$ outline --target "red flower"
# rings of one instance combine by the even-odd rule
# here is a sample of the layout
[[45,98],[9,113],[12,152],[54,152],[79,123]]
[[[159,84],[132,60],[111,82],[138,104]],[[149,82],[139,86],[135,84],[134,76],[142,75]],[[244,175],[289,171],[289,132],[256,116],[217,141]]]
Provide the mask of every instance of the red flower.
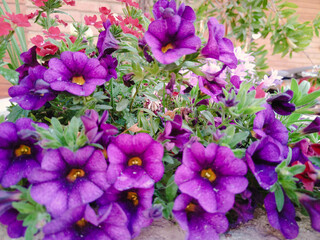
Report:
[[[317,179],[317,173],[314,167],[310,161],[305,162],[306,169],[301,173],[294,176],[301,180],[306,190],[311,191],[313,191],[313,188],[315,183]],[[301,165],[303,164],[298,161],[292,163],[292,166],[297,165]]]
[[39,7],[45,6],[44,2],[47,2],[49,0],[32,0],[32,1],[34,4],[35,5]]
[[33,13],[31,13],[27,15],[28,19],[32,19],[36,16],[37,16],[39,11],[37,10]]
[[19,27],[30,27],[31,25],[28,20],[28,19],[27,15],[19,14],[14,14],[16,13],[9,14],[11,13],[6,12],[6,15],[9,17],[4,17],[9,20],[14,24],[15,24]]
[[71,6],[75,6],[75,0],[63,0],[66,4]]
[[4,36],[9,34],[9,32],[13,30],[11,27],[11,25],[9,23],[5,22],[3,17],[0,17],[0,36]]
[[103,21],[98,21],[97,23],[97,17],[95,14],[94,16],[90,17],[92,16],[85,16],[84,18],[86,26],[87,25],[91,25],[97,28],[101,28],[103,27],[102,22]]
[[44,31],[45,34],[47,35],[46,38],[51,38],[57,40],[63,40],[65,35],[66,34],[61,33],[59,28],[57,27],[52,27],[54,26],[50,27],[48,31]]
[[99,10],[99,12],[105,15],[109,15],[111,12],[111,10],[105,7],[100,7]]
[[41,48],[37,47],[36,51],[38,55],[43,57],[47,55],[53,55],[60,49],[57,46],[49,42],[45,42]]

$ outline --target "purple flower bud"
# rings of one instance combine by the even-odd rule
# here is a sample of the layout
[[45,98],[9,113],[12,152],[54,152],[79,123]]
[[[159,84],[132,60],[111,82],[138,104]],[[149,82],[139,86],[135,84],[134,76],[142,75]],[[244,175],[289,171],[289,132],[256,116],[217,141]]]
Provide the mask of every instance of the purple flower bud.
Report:
[[134,76],[134,73],[129,73],[124,75],[123,74],[122,80],[123,78],[123,82],[126,87],[130,87],[136,83],[132,80]]
[[293,91],[291,90],[287,90],[286,92],[282,93],[276,95],[271,97],[272,98],[267,99],[267,102],[271,104],[273,110],[277,113],[281,115],[289,115],[293,112],[295,111],[295,106],[293,103],[289,103],[293,96]]
[[302,133],[305,134],[309,134],[313,133],[318,132],[320,131],[320,118],[318,117],[316,117],[308,126],[303,129],[302,128]]

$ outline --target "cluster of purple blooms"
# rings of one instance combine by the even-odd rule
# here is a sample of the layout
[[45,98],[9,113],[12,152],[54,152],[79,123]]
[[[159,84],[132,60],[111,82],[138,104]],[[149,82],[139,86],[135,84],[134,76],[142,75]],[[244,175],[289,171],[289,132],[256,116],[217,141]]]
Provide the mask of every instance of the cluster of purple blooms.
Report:
[[[228,213],[233,210],[238,214],[237,222],[247,221],[253,218],[254,200],[247,176],[252,173],[260,188],[267,192],[260,203],[264,203],[271,225],[289,239],[298,237],[299,228],[296,222],[294,205],[283,190],[284,202],[282,210],[278,211],[274,192],[270,191],[278,179],[277,166],[287,158],[289,152],[287,128],[276,117],[275,113],[286,116],[295,111],[295,105],[290,102],[294,93],[290,89],[284,93],[276,95],[268,99],[263,110],[257,113],[254,119],[250,145],[246,150],[244,159],[237,158],[229,147],[211,143],[204,145],[193,138],[191,131],[183,127],[183,116],[175,115],[172,121],[167,121],[162,132],[155,141],[148,133],[139,133],[135,135],[118,134],[118,128],[108,123],[108,114],[107,110],[100,116],[95,110],[88,110],[81,118],[88,144],[74,152],[65,147],[54,149],[43,149],[38,135],[33,124],[48,128],[45,124],[35,123],[29,118],[21,118],[14,123],[6,122],[0,124],[0,185],[8,189],[26,178],[31,186],[30,195],[38,203],[44,206],[53,219],[43,227],[43,231],[45,240],[56,239],[70,240],[85,239],[132,239],[139,235],[142,228],[149,226],[158,215],[153,205],[155,184],[161,180],[165,172],[165,166],[162,160],[165,153],[177,148],[182,156],[181,163],[175,172],[174,180],[178,188],[179,196],[175,199],[172,214],[187,234],[185,239],[219,239],[219,234],[226,232],[229,228]],[[118,42],[110,32],[110,22],[104,22],[105,30],[100,33],[97,46],[98,53],[96,58],[89,58],[85,53],[65,51],[61,53],[60,58],[52,58],[48,63],[48,68],[41,65],[37,60],[35,46],[22,55],[23,65],[17,69],[19,73],[19,85],[9,88],[10,100],[17,103],[25,110],[36,110],[55,99],[60,91],[79,96],[88,96],[112,78],[117,78],[117,59],[110,55],[118,49]],[[207,44],[201,49],[201,39],[195,35],[194,23],[196,16],[192,8],[183,4],[177,8],[175,1],[160,0],[154,5],[153,12],[155,19],[150,25],[141,42],[147,45],[156,60],[163,64],[172,64],[186,54],[200,53],[203,58],[211,58],[219,61],[224,65],[216,72],[197,77],[199,87],[202,93],[210,96],[213,102],[223,101],[227,107],[237,105],[234,99],[223,99],[223,89],[229,84],[220,76],[226,68],[234,69],[238,66],[232,42],[224,36],[224,27],[215,18],[210,18],[208,23],[209,37]],[[14,238],[23,236],[26,229],[17,218],[18,211],[12,207],[12,202],[19,201],[19,192],[10,192],[0,191],[0,222],[8,226],[8,235]],[[309,167],[299,178],[305,184],[306,175],[309,180],[306,185],[311,191],[316,180],[314,169],[308,157],[312,155],[309,144],[302,142],[292,147],[292,164],[298,162]],[[303,194],[300,201],[310,215],[313,229],[320,231],[320,201]],[[320,118],[316,118],[311,124],[301,131],[306,134],[320,131]],[[241,83],[239,75],[230,76],[233,87],[238,90]],[[172,81],[167,89],[172,94],[175,80],[172,76]]]

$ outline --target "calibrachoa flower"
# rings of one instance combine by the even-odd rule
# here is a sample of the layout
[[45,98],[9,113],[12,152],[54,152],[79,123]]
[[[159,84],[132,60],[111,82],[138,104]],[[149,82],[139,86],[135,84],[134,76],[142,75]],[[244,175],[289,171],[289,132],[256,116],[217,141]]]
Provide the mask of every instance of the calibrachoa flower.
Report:
[[12,32],[13,30],[11,26],[8,22],[5,22],[3,17],[0,17],[0,36],[5,36],[9,34],[11,30]]
[[63,0],[66,4],[71,6],[75,6],[75,0]]
[[27,227],[23,226],[23,221],[19,220],[17,220],[17,217],[19,213],[17,210],[11,207],[3,212],[0,213],[0,223],[8,226],[7,229],[7,233],[10,238],[19,238],[24,236],[25,232]]
[[102,197],[97,200],[98,205],[100,206],[99,211],[100,215],[105,213],[111,203],[115,203],[119,204],[126,215],[128,220],[128,228],[133,238],[139,235],[142,228],[148,226],[152,223],[152,219],[149,216],[149,211],[152,206],[152,200],[154,191],[154,187],[148,188],[140,188],[140,182],[136,182],[133,188],[127,189],[124,191],[119,191],[112,187],[107,190]]
[[62,213],[67,210],[93,201],[100,197],[109,185],[106,181],[106,174],[107,164],[101,150],[95,150],[94,147],[87,146],[73,152],[66,148],[62,147],[58,149],[51,149],[46,152],[41,163],[41,167],[34,170],[28,178],[33,185],[30,192],[33,199],[39,203],[45,205],[48,211],[54,216],[60,215]]
[[165,64],[169,64],[174,62],[184,55],[195,53],[199,49],[201,45],[201,39],[195,35],[195,29],[193,23],[189,21],[182,19],[179,15],[171,14],[171,12],[163,15],[162,18],[154,21],[150,24],[148,30],[145,34],[144,37],[148,45],[149,45],[154,56],[160,63]]
[[237,62],[238,64],[237,58],[235,57],[233,44],[232,43],[230,39],[224,38],[225,30],[224,31],[224,26],[218,22],[215,18],[210,18],[208,22],[209,36],[208,42],[206,46],[201,50],[201,53],[204,57],[217,59],[225,64],[230,68],[232,69],[237,67]]
[[49,38],[51,38],[57,40],[63,40],[65,38],[65,34],[61,33],[59,28],[57,27],[53,27],[53,26],[49,28],[48,31],[44,31],[44,32],[46,36],[44,37]]
[[6,12],[7,18],[5,15],[4,19],[5,18],[11,21],[11,22],[19,27],[29,27],[32,25],[29,22],[29,20],[27,16],[28,15],[11,13]]
[[113,139],[107,149],[107,153],[110,164],[107,173],[107,177],[110,183],[115,183],[115,189],[122,190],[130,188],[134,182],[144,179],[143,184],[139,187],[144,188],[150,188],[156,182],[162,178],[164,171],[164,167],[162,161],[163,153],[163,149],[162,145],[151,138],[151,136],[145,133],[140,133],[134,136],[127,134],[122,134]]
[[248,190],[245,190],[240,196],[242,197],[240,198],[236,198],[235,203],[233,209],[236,212],[237,216],[236,222],[232,225],[235,226],[239,225],[237,224],[245,223],[254,218],[254,211],[255,209],[252,203],[252,197],[251,199],[252,193],[252,192]]
[[219,234],[226,232],[228,228],[229,224],[227,219],[223,213],[209,213],[204,210],[197,200],[191,197],[186,194],[180,194],[176,199],[172,211],[176,220],[177,220],[182,229],[186,232],[186,240],[219,240]]
[[92,16],[86,16],[84,17],[85,23],[85,24],[89,26],[91,25],[97,28],[102,28],[103,24],[102,26],[102,21],[98,21],[97,23],[97,17],[95,14],[94,16],[90,17]]
[[246,188],[248,184],[248,180],[244,176],[247,172],[246,164],[240,159],[236,158],[231,150],[224,146],[220,146],[214,143],[209,144],[206,148],[198,142],[192,144],[190,148],[185,148],[183,154],[182,161],[182,165],[179,166],[175,174],[175,181],[181,192],[189,195],[197,199],[202,208],[211,213],[220,212],[228,212],[233,206],[236,194],[243,192]]
[[290,200],[284,192],[284,202],[283,209],[279,212],[278,212],[275,198],[275,194],[271,191],[266,197],[264,201],[264,203],[269,221],[272,227],[276,229],[280,230],[286,239],[293,239],[297,237],[299,232],[299,227],[296,222],[295,219],[296,213],[295,215],[295,210],[294,206],[291,202]]
[[66,91],[72,94],[80,96],[88,96],[93,93],[96,88],[96,86],[100,86],[106,82],[107,75],[107,71],[100,63],[98,59],[89,59],[84,53],[78,52],[71,52],[67,51],[62,53],[60,59],[54,58],[49,61],[49,69],[45,73],[44,80],[50,83],[51,88],[56,91]]
[[291,163],[299,161],[297,162],[304,164],[307,162],[309,162],[309,157],[308,159],[309,154],[307,153],[313,153],[313,151],[311,147],[309,151],[309,143],[307,142],[308,141],[304,139],[296,143],[292,146],[292,154]]
[[[314,185],[317,180],[317,173],[314,166],[313,165],[310,161],[308,161],[304,163],[305,167],[305,170],[301,173],[294,176],[301,180],[306,190],[307,189],[309,191],[313,191],[313,189]],[[292,166],[297,165],[303,165],[303,164],[297,161],[293,163]]]
[[27,51],[28,52],[23,52],[20,56],[21,60],[25,63],[16,69],[16,70],[19,74],[19,84],[21,80],[28,75],[29,68],[31,68],[40,65],[37,60],[36,51],[37,46],[34,46]]
[[289,103],[293,96],[293,91],[291,90],[287,90],[286,92],[278,94],[267,99],[267,102],[271,104],[273,110],[277,113],[281,115],[289,115],[293,112],[295,111],[295,106],[293,103]]
[[1,131],[0,140],[0,182],[2,186],[6,188],[16,184],[23,178],[28,177],[31,171],[35,168],[39,167],[42,157],[42,149],[37,145],[34,144],[36,143],[34,130],[36,129],[32,126],[33,120],[26,118],[19,118],[16,123],[8,122],[4,122],[0,124],[0,133]]
[[281,144],[286,145],[287,145],[288,141],[288,131],[281,121],[275,118],[275,115],[270,105],[269,104],[265,104],[262,106],[266,108],[267,109],[261,111],[256,114],[253,125],[253,133],[254,137],[260,139],[266,136],[269,136],[280,142]]
[[107,20],[107,21],[103,23],[103,25],[105,29],[104,31],[100,32],[97,43],[97,47],[99,54],[99,58],[106,54],[110,54],[118,49],[118,47],[119,41],[115,39],[111,32],[110,31],[111,24],[109,20]]
[[22,108],[26,110],[37,110],[43,106],[47,102],[52,100],[56,98],[56,94],[50,89],[50,84],[44,81],[43,79],[44,74],[47,69],[42,66],[37,66],[33,68],[29,68],[29,74],[20,81],[19,85],[13,86],[9,88],[8,93],[13,98],[9,100],[12,102],[17,102],[20,106]]
[[286,159],[288,152],[288,147],[284,146],[279,142],[269,136],[267,136],[258,141],[253,142],[246,151],[245,158],[250,169],[254,175],[261,187],[268,190],[278,179],[275,169],[279,163]]
[[316,199],[308,196],[309,195],[302,194],[304,195],[299,196],[299,200],[301,204],[302,204],[309,214],[312,228],[319,232],[320,232],[320,199]]
[[318,117],[316,117],[307,127],[303,128],[301,132],[304,134],[312,134],[310,133],[320,132],[320,118]]
[[32,1],[36,6],[41,7],[46,5],[43,3],[49,1],[47,0],[32,0]]
[[127,222],[127,217],[118,204],[110,204],[108,208],[103,215],[97,216],[94,210],[89,205],[85,205],[71,209],[63,213],[60,217],[53,220],[43,227],[43,231],[45,235],[43,239],[46,240],[54,240],[58,239],[65,240],[86,240],[101,239],[130,240],[131,236],[126,226]]
[[105,55],[100,58],[100,64],[107,70],[107,74],[106,81],[108,81],[112,78],[117,79],[117,72],[116,70],[118,63],[117,59],[113,57],[110,55]]
[[173,121],[167,121],[165,127],[164,132],[158,136],[158,141],[170,140],[171,141],[166,144],[165,145],[167,150],[170,151],[175,146],[179,148],[183,148],[184,144],[186,144],[189,140],[191,133],[191,131],[184,128],[182,128],[183,120],[181,116],[182,115],[175,115],[175,116]]

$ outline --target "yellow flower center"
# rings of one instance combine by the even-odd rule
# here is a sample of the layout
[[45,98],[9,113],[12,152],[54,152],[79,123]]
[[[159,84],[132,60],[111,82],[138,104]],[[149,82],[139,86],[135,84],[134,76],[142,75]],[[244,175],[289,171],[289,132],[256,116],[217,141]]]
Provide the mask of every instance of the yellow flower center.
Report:
[[74,182],[78,177],[82,177],[86,174],[85,173],[82,169],[72,169],[67,176],[67,178],[70,182]]
[[193,203],[189,203],[185,209],[185,211],[190,212],[195,212],[197,207],[197,205]]
[[79,85],[84,85],[85,81],[86,80],[82,77],[84,76],[74,76],[72,79],[72,83],[75,83]]
[[208,179],[210,182],[214,182],[216,178],[216,175],[211,168],[207,168],[209,169],[203,169],[201,172],[201,177]]
[[130,158],[127,164],[129,165],[127,166],[138,165],[136,166],[141,166],[142,164],[142,160],[138,157],[133,157],[131,158]]
[[83,228],[87,223],[87,222],[83,217],[82,219],[76,222],[76,224],[78,227]]
[[31,148],[28,146],[22,144],[17,148],[16,148],[14,152],[16,157],[20,157],[22,155],[30,155],[31,153]]
[[139,204],[138,196],[136,192],[131,192],[131,191],[127,193],[127,199],[133,202],[133,205],[136,206]]
[[106,160],[107,158],[108,160],[107,150],[104,148],[105,149],[101,150]]
[[164,54],[165,53],[170,49],[174,49],[174,46],[170,43],[168,44],[167,45],[162,47],[161,50]]

